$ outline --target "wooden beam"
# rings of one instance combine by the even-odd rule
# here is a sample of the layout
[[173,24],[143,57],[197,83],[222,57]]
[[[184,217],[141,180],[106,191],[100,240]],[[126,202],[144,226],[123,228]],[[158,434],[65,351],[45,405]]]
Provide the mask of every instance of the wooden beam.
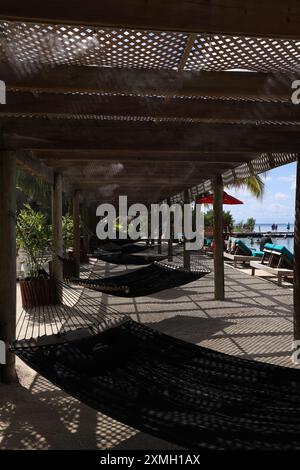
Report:
[[[170,213],[170,232],[168,242],[168,261],[173,261],[173,251],[174,233],[174,214],[171,210]],[[167,202],[168,206],[171,207],[171,199],[169,198],[168,197]]]
[[87,201],[84,199],[82,202],[81,208],[81,212],[83,231],[83,252],[85,257],[89,252],[89,242],[90,238],[88,226],[89,226],[89,222],[88,211]]
[[56,149],[80,148],[123,149],[130,150],[131,148],[145,150],[179,150],[205,152],[244,152],[299,152],[300,140],[299,126],[295,125],[286,126],[266,125],[194,124],[170,123],[159,124],[148,122],[111,122],[101,121],[97,122],[52,120],[40,119],[24,119],[20,118],[4,119],[0,118],[0,145],[7,149],[33,148]]
[[89,149],[84,149],[80,150],[74,149],[67,150],[59,149],[51,149],[45,150],[39,149],[32,151],[35,156],[47,164],[51,164],[52,159],[55,165],[61,161],[61,165],[69,165],[73,166],[76,162],[80,164],[90,164],[90,162],[119,163],[126,164],[131,163],[134,165],[138,162],[145,164],[183,164],[193,164],[200,167],[204,166],[208,163],[216,163],[229,164],[244,161],[249,161],[259,157],[260,153],[248,152],[236,152],[232,151],[224,152],[205,152],[197,150],[157,150],[137,149],[133,148],[129,150],[120,148],[118,149],[99,149],[95,150]]
[[197,181],[204,178],[213,170],[217,172],[223,172],[230,169],[239,163],[230,162],[226,163],[215,162],[211,163],[205,162],[201,162],[197,163],[188,161],[179,163],[157,162],[151,160],[130,162],[125,161],[121,164],[116,161],[114,162],[99,163],[95,162],[92,164],[83,160],[81,161],[43,160],[45,164],[54,170],[63,172],[65,176],[67,176],[69,180],[80,177],[81,181],[100,178],[111,180],[120,179],[121,181],[129,178],[130,180],[148,177],[151,179],[155,178],[180,178],[182,181],[188,179]]
[[294,248],[294,340],[300,341],[300,159],[298,159],[297,166],[296,192],[295,222]]
[[207,172],[197,177],[193,177],[189,178],[180,176],[179,174],[175,176],[166,177],[147,176],[147,174],[143,177],[139,176],[137,177],[133,174],[132,176],[122,177],[114,176],[116,177],[106,178],[101,176],[86,177],[82,176],[78,173],[72,177],[73,181],[78,182],[82,188],[90,185],[94,185],[98,186],[102,184],[105,185],[112,185],[116,184],[122,187],[128,187],[129,189],[133,186],[137,188],[139,187],[143,188],[167,185],[167,186],[172,187],[188,186],[189,187],[197,184],[204,179],[209,177],[210,173]]
[[184,206],[189,205],[189,195],[188,190],[185,190],[184,192],[183,219],[183,241],[184,239],[183,248],[183,265],[184,269],[189,270],[190,270],[190,265],[191,261],[190,252],[187,248],[187,245],[188,241],[185,234],[185,219],[184,215],[187,208]]
[[214,256],[214,275],[215,297],[216,300],[224,300],[225,295],[224,278],[224,261],[223,254],[224,250],[223,235],[223,183],[221,176],[217,176],[213,178],[214,200],[213,206],[214,216],[213,244]]
[[84,4],[79,0],[73,0],[64,5],[58,0],[54,0],[50,2],[40,2],[36,0],[30,0],[25,3],[20,0],[11,0],[5,2],[1,7],[0,18],[21,21],[33,21],[54,23],[81,24],[102,26],[172,31],[217,33],[283,37],[299,37],[300,6],[297,0],[288,0],[284,2],[249,0],[241,6],[240,2],[233,0],[222,2],[218,0],[203,1],[173,0],[154,0],[150,2],[146,0],[112,0],[104,3],[97,0],[88,0]]
[[[6,344],[6,348],[13,343],[15,339],[16,321],[16,225],[15,221],[16,205],[16,157],[14,152],[0,151],[0,197],[1,201],[0,208],[0,287],[0,340]],[[5,365],[0,365],[0,380],[4,382],[10,382],[16,380],[15,365],[15,355],[7,350],[6,351]]]
[[35,176],[37,176],[43,179],[52,185],[54,181],[53,170],[47,166],[42,162],[32,155],[32,152],[28,150],[19,150],[17,153],[17,164],[25,171]]
[[[52,185],[54,182],[54,172],[58,170],[52,168],[36,157],[31,150],[21,150],[21,149],[16,152],[17,158],[17,165],[25,171],[32,175],[40,178]],[[72,181],[66,175],[64,178],[64,184],[63,189],[66,194],[71,193],[73,189],[72,185]]]
[[197,34],[190,34],[187,40],[185,48],[180,60],[178,68],[178,71],[183,71],[186,65],[187,60],[192,50],[196,40],[197,40]]
[[183,71],[179,73],[172,70],[142,70],[76,66],[60,66],[42,71],[32,75],[21,75],[11,66],[6,63],[0,63],[0,78],[5,82],[7,92],[17,89],[21,92],[80,93],[99,93],[123,94],[141,96],[187,97],[236,98],[249,98],[256,100],[280,101],[284,100],[290,102],[291,96],[291,83],[298,78],[297,74],[236,72]]
[[119,116],[125,116],[133,119],[137,116],[150,119],[186,121],[205,122],[253,123],[260,122],[276,122],[280,123],[291,122],[300,122],[300,107],[291,103],[276,103],[258,102],[219,100],[212,99],[208,100],[185,98],[173,98],[122,96],[116,96],[57,94],[44,93],[40,94],[34,94],[27,92],[8,92],[7,97],[7,104],[0,106],[0,117],[17,117],[21,115],[25,117],[62,117],[72,119],[85,118],[96,119],[103,116],[112,119]]
[[[52,252],[53,250],[52,259],[52,269],[53,275],[58,282],[62,282],[63,278],[63,265],[59,257],[63,257],[63,247],[62,224],[62,192],[63,184],[62,175],[58,173],[54,173],[54,178],[52,194],[52,237],[53,235],[52,243]],[[59,294],[61,294],[61,290],[59,285]]]

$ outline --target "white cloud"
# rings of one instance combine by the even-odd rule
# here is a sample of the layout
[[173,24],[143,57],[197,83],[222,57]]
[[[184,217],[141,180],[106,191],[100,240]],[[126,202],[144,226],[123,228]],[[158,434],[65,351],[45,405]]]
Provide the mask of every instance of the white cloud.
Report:
[[275,200],[282,201],[287,199],[290,197],[286,194],[281,192],[277,192],[274,197]]
[[281,176],[276,179],[280,181],[290,182],[294,182],[296,178],[296,176],[295,175],[292,175],[288,176]]

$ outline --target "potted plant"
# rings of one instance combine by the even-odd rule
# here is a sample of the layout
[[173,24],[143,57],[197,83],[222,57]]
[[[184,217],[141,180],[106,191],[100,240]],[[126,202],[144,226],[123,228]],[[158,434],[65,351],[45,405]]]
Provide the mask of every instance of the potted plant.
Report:
[[41,305],[45,305],[57,303],[57,298],[55,284],[54,280],[45,276],[41,276],[41,271],[45,263],[46,253],[50,246],[50,234],[45,215],[32,209],[27,203],[20,212],[17,218],[16,228],[17,232],[17,244],[23,251],[26,257],[26,263],[27,267],[24,280],[20,280],[20,285],[23,308],[31,308]]

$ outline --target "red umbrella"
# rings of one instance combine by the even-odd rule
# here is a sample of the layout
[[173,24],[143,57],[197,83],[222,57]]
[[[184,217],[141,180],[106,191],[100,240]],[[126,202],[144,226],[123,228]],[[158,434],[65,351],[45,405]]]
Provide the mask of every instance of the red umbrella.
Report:
[[[223,194],[223,204],[234,205],[243,204],[243,202],[232,196],[228,194],[224,191]],[[213,194],[200,198],[196,199],[196,203],[199,204],[213,204]]]

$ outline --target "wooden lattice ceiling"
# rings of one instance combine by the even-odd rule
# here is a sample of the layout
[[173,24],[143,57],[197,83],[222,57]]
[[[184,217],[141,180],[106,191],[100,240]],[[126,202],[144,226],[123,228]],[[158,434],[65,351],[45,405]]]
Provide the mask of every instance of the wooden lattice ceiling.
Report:
[[[12,1],[0,13],[0,77],[7,85],[7,104],[0,106],[1,148],[17,149],[19,162],[26,168],[51,180],[54,171],[62,171],[69,187],[81,190],[87,198],[115,199],[120,194],[127,194],[131,200],[150,202],[172,196],[177,200],[184,189],[189,189],[191,197],[210,187],[210,177],[221,172],[226,183],[297,159],[300,143],[299,131],[300,109],[291,103],[291,82],[296,79],[300,61],[300,43],[293,18],[283,24],[281,15],[300,14],[299,6],[293,1],[287,6],[269,5],[269,12],[277,26],[262,20],[267,11],[255,1],[251,1],[252,9],[241,9],[230,1],[225,9],[217,2],[178,2],[176,18],[174,14],[175,2],[169,1],[164,3],[136,1],[122,2],[135,7],[129,15],[124,15],[124,5],[116,1],[110,3],[119,5],[114,22],[108,5],[101,12],[94,1],[87,1],[84,12],[77,1],[67,13],[55,1],[44,7],[36,1],[27,2],[25,12],[20,2]],[[223,20],[214,20],[208,13],[213,7],[223,14]],[[191,16],[192,9],[194,13],[202,11],[202,21]],[[167,4],[171,10],[168,19],[165,14]],[[143,15],[141,4],[150,15]],[[91,21],[87,17],[98,10]],[[79,9],[83,13],[76,22]]]

